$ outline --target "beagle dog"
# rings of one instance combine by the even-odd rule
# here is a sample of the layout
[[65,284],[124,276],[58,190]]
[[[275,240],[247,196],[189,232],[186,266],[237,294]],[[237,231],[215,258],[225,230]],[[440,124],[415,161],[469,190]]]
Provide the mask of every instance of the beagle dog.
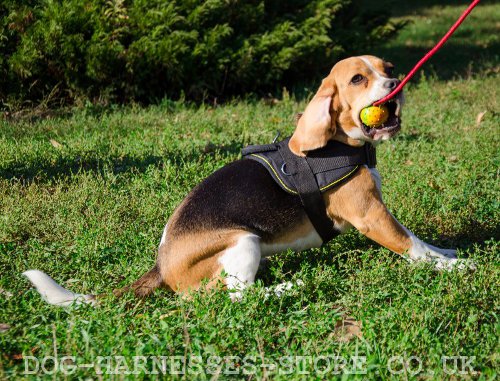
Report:
[[[160,242],[155,266],[129,287],[141,298],[160,286],[181,294],[202,287],[212,288],[221,283],[228,289],[233,300],[239,299],[244,289],[253,283],[262,258],[289,249],[299,251],[320,246],[324,243],[305,212],[299,198],[280,189],[263,165],[251,160],[238,160],[218,170],[196,186],[176,209],[166,225]],[[371,128],[363,124],[359,117],[361,110],[390,93],[400,82],[392,76],[393,65],[377,57],[365,55],[342,60],[334,66],[298,120],[296,128],[288,143],[291,151],[298,156],[307,156],[309,152],[325,146],[331,139],[356,147],[369,143],[375,145],[394,136],[400,129],[402,95],[397,96],[388,107],[390,116],[384,124],[376,128]],[[322,194],[327,216],[332,220],[335,231],[342,233],[353,227],[372,240],[411,261],[434,262],[437,269],[451,269],[459,263],[454,250],[441,249],[423,242],[396,220],[384,204],[381,193],[381,178],[376,169],[362,166],[349,179]],[[77,299],[92,302],[93,297],[71,293],[58,285],[42,272],[32,269],[25,273],[45,299],[54,304],[67,304]]]

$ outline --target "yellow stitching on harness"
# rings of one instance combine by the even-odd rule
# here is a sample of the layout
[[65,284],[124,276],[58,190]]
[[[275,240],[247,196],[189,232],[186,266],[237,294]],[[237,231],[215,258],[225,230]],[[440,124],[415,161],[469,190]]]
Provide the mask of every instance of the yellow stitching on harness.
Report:
[[359,167],[359,165],[357,165],[354,169],[341,178],[321,188],[320,187],[320,191],[322,191],[326,190],[330,187],[334,185],[348,177],[356,171]]
[[274,168],[271,164],[265,157],[255,154],[251,154],[251,156],[255,156],[255,157],[259,158],[265,162],[273,172],[280,183],[285,189],[294,194],[298,194],[299,193],[287,187],[283,182],[280,177],[277,173]]

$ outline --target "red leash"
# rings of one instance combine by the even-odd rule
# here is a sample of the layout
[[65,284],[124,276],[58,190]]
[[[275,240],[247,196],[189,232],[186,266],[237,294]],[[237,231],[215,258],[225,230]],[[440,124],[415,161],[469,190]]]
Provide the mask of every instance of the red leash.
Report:
[[426,53],[424,57],[419,61],[396,88],[389,94],[383,98],[377,101],[372,105],[376,106],[385,102],[393,97],[399,92],[400,92],[405,85],[414,75],[426,61],[436,53],[455,31],[470,13],[473,9],[481,0],[474,0],[463,13],[460,17],[444,36],[430,51]]

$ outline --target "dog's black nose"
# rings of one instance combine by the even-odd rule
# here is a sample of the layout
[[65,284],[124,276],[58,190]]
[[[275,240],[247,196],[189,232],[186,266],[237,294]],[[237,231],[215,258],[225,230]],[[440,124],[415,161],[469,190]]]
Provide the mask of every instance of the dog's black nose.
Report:
[[396,88],[399,85],[400,81],[401,80],[395,79],[389,79],[391,80],[387,80],[384,84],[384,87],[388,88],[392,90]]

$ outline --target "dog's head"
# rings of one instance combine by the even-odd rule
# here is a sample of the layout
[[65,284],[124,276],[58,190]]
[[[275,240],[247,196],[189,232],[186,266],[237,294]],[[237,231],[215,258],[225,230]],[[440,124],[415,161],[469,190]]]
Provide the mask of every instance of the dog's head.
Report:
[[298,120],[296,129],[289,143],[291,151],[298,155],[306,155],[308,151],[323,147],[337,134],[343,133],[352,140],[374,142],[388,139],[396,134],[400,129],[400,116],[403,99],[401,91],[395,98],[385,103],[389,110],[389,118],[384,124],[372,129],[361,122],[360,117],[361,110],[387,95],[399,84],[399,80],[392,77],[393,65],[374,56],[360,56],[346,59],[338,62],[332,69],[330,73],[323,81],[319,89]]

